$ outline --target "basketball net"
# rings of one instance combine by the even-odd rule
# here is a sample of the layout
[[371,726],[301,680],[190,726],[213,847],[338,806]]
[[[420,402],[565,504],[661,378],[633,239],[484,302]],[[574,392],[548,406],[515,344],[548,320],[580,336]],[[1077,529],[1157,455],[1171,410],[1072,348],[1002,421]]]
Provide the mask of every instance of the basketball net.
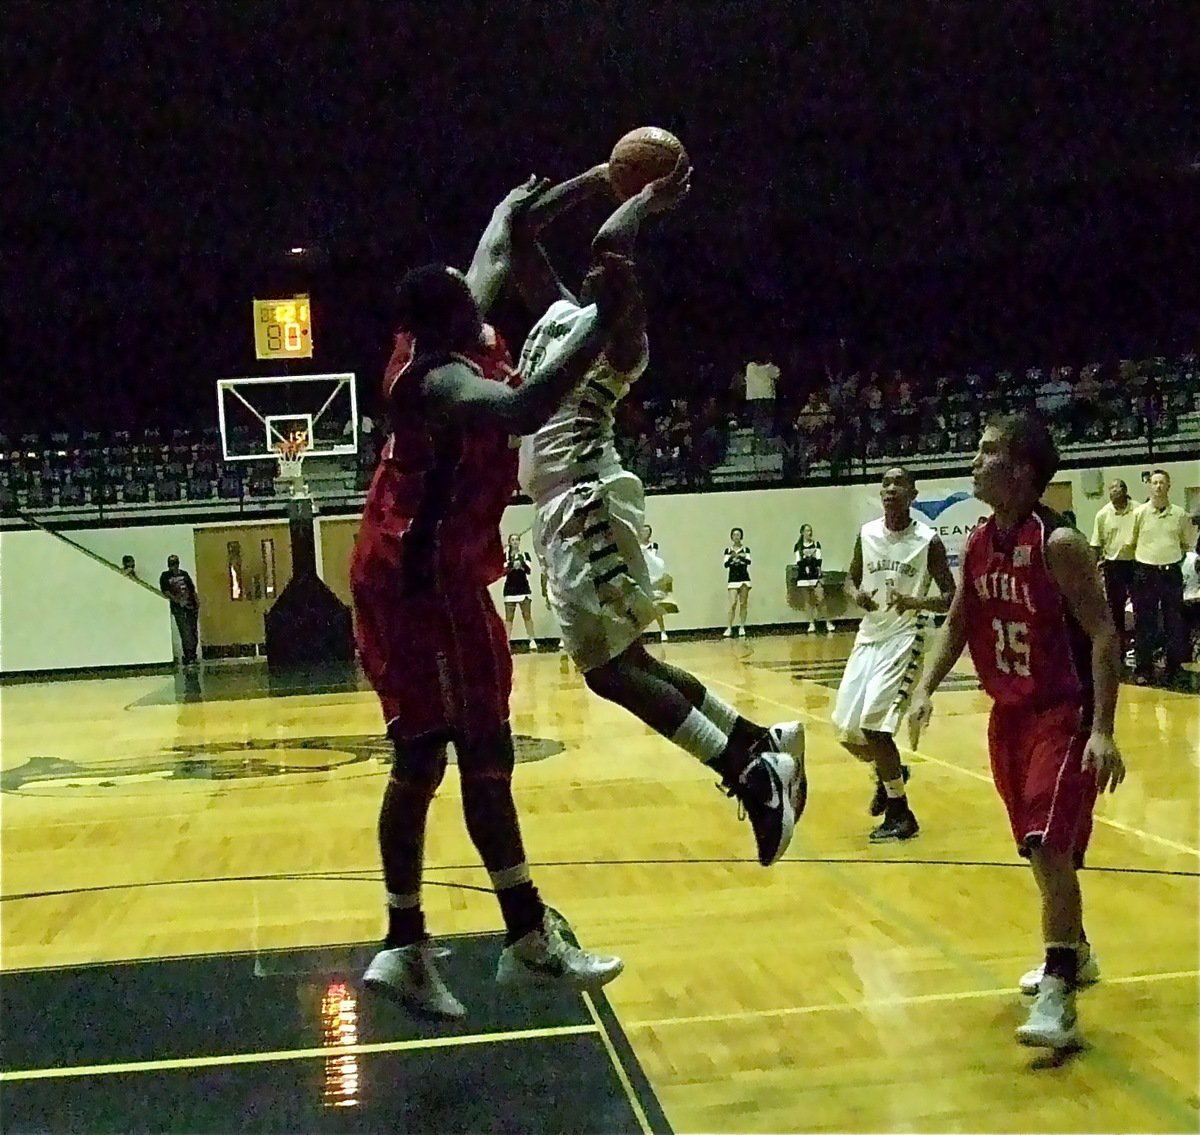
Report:
[[278,467],[277,481],[283,483],[293,498],[307,495],[307,487],[303,481],[303,464],[308,446],[307,435],[300,434],[279,441],[274,447],[277,455]]

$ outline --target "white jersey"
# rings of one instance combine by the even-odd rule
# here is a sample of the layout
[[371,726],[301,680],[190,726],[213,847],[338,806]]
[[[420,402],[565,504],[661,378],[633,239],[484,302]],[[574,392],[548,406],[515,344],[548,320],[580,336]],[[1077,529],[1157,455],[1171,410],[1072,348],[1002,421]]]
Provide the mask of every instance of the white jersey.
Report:
[[[521,441],[518,476],[522,490],[540,504],[575,484],[602,479],[622,471],[614,440],[614,415],[616,406],[647,367],[647,355],[645,348],[633,371],[621,372],[614,369],[603,355],[594,363],[578,386],[567,396],[544,425]],[[563,299],[554,303],[532,329],[522,350],[518,368],[523,376],[553,361],[569,333],[589,310]]]
[[928,592],[932,581],[928,561],[929,547],[936,534],[932,527],[916,519],[903,531],[895,532],[888,529],[882,517],[863,525],[860,534],[863,572],[862,591],[872,595],[879,608],[865,614],[860,624],[856,641],[866,643],[882,641],[901,634],[918,632],[924,625],[923,613],[910,611],[899,613],[887,607],[892,595],[901,594],[914,598],[923,598]]

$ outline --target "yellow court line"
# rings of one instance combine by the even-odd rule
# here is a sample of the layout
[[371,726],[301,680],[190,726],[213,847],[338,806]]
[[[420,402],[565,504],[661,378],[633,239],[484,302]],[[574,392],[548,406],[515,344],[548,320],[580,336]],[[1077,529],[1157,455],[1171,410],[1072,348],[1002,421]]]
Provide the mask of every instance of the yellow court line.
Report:
[[628,1076],[627,1072],[616,1051],[608,1032],[599,1016],[590,993],[583,991],[582,997],[598,1030],[615,1072],[641,1128],[643,1135],[652,1135],[652,1128]]
[[[1012,986],[997,988],[823,1004],[674,1017],[622,1022],[626,1030],[683,1025],[728,1022],[761,1018],[772,1018],[842,1012],[865,1012],[883,1008],[1009,996],[1017,992]],[[1141,975],[1103,980],[1105,986],[1149,983],[1200,977],[1200,971],[1190,970]]]
[[[765,694],[748,691],[741,685],[692,671],[695,676],[707,684],[720,685],[761,701],[767,702],[787,711],[823,725],[832,725],[830,719],[796,707]],[[1167,848],[1200,857],[1200,849],[1095,814],[1094,821]],[[959,773],[988,784],[993,784],[990,776],[954,764],[921,751],[905,747],[899,751],[917,756],[924,761]],[[800,682],[816,685],[811,679],[801,678]]]
[[603,1032],[596,1024],[521,1030],[499,1033],[484,1033],[314,1048],[201,1056],[107,1064],[26,1069],[0,1072],[0,1082],[9,1082],[214,1067],[375,1054],[393,1052],[447,1048]]

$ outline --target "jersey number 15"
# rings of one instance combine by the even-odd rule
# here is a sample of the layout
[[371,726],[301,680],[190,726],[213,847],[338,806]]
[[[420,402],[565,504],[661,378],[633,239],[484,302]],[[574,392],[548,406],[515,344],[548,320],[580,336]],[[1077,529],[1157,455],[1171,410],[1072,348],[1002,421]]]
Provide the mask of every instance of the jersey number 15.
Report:
[[992,619],[992,627],[996,633],[995,648],[995,664],[998,671],[1004,674],[1014,674],[1021,677],[1030,677],[1030,646],[1028,640],[1028,625],[1023,622],[1006,622],[999,619]]

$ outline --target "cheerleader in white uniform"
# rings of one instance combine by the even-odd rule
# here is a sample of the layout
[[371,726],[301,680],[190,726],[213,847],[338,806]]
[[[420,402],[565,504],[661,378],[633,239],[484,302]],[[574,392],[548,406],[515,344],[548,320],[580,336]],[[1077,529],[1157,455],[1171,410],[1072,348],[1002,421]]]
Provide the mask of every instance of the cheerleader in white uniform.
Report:
[[503,587],[503,596],[505,607],[505,618],[508,636],[511,643],[516,610],[520,607],[528,638],[529,650],[534,653],[538,651],[532,620],[530,577],[532,566],[531,556],[520,549],[520,535],[513,534],[508,537],[506,553],[505,576]]

